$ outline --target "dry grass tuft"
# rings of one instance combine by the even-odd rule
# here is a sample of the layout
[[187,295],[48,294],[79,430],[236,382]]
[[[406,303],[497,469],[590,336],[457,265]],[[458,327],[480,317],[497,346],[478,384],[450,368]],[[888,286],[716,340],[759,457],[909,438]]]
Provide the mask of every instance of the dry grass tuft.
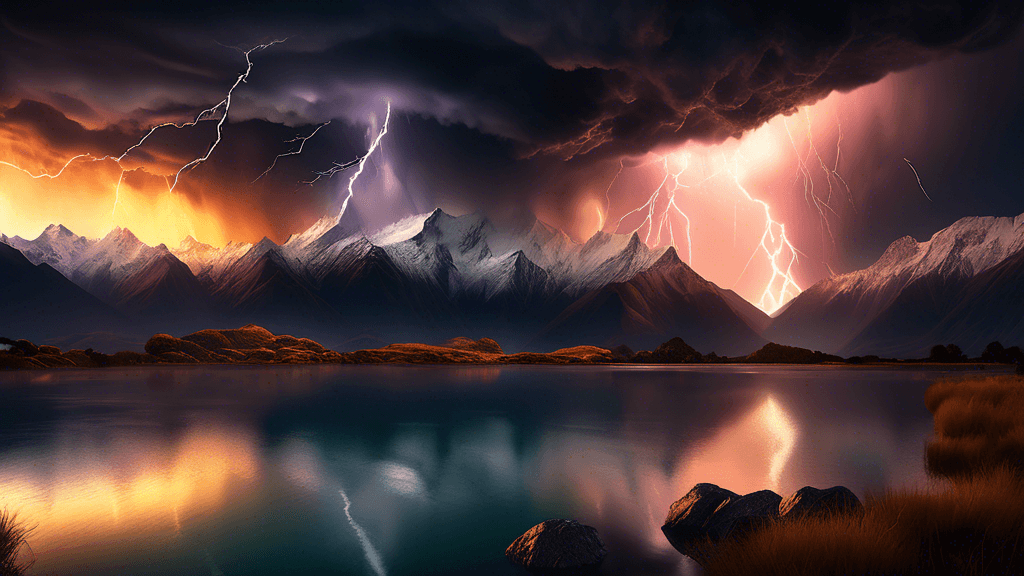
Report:
[[1024,473],[1024,379],[1016,376],[998,376],[981,378],[941,380],[929,388],[925,396],[926,405],[933,415],[936,435],[927,448],[927,468],[931,474],[952,478],[970,475],[979,471],[1007,466],[1019,474]]
[[0,513],[0,576],[19,576],[24,575],[31,563],[19,562],[19,552],[26,543],[26,537],[32,530],[17,520],[16,515],[2,509]]

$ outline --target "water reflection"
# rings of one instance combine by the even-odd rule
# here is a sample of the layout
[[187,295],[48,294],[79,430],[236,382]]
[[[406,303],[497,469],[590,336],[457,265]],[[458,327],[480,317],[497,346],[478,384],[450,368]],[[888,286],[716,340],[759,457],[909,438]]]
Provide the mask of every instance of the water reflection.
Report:
[[784,494],[803,486],[845,484],[862,496],[869,490],[922,482],[921,451],[931,420],[920,399],[928,380],[914,380],[897,373],[843,372],[843,381],[822,372],[773,372],[501,368],[480,372],[390,368],[336,370],[236,370],[124,372],[97,371],[103,380],[82,384],[57,371],[47,383],[0,382],[0,406],[21,406],[0,417],[0,504],[39,525],[31,541],[41,574],[271,574],[287,572],[346,574],[515,574],[501,555],[509,542],[535,523],[553,517],[575,518],[598,528],[610,551],[604,574],[688,574],[694,566],[671,548],[659,529],[670,504],[699,482],[712,482],[739,493],[770,488]]
[[58,435],[45,452],[22,450],[4,454],[0,490],[3,505],[37,526],[32,535],[32,550],[45,565],[71,566],[79,561],[78,555],[98,545],[105,547],[116,541],[151,548],[162,540],[181,533],[183,521],[222,513],[224,506],[236,501],[259,480],[259,456],[253,431],[229,425],[196,423],[176,439],[124,430],[94,437],[72,429]]

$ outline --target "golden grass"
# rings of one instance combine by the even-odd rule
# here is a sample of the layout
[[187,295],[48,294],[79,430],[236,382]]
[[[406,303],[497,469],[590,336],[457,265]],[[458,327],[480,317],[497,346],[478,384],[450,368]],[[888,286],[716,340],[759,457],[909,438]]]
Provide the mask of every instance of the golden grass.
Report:
[[929,388],[925,396],[926,407],[933,413],[935,436],[927,448],[927,469],[934,475],[954,478],[973,474],[981,470],[1006,466],[1020,474],[1024,473],[1024,379],[1016,376],[996,376],[979,378],[941,380]]
[[1021,522],[1024,517],[1024,482],[1007,466],[954,481],[943,491],[892,491],[866,500],[864,516],[847,515],[776,522],[744,538],[724,542],[709,550],[706,573],[712,575],[923,574],[1024,574],[1024,546]]

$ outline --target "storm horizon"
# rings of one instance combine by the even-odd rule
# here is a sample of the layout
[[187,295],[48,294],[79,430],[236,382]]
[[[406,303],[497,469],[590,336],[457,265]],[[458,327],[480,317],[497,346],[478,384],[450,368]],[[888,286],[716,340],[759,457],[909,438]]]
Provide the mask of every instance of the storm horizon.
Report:
[[1021,8],[1009,2],[939,4],[915,14],[902,4],[880,9],[849,3],[821,13],[793,13],[770,3],[754,8],[716,3],[687,10],[636,4],[612,13],[538,6],[522,10],[499,2],[470,6],[346,6],[327,16],[303,7],[191,14],[186,8],[129,14],[113,10],[43,21],[29,8],[16,8],[1,20],[8,33],[0,46],[0,233],[32,239],[53,223],[88,237],[101,237],[116,227],[130,228],[146,244],[176,246],[186,235],[215,246],[269,238],[278,243],[343,210],[367,232],[438,207],[455,216],[477,212],[507,224],[539,219],[582,243],[598,232],[636,234],[650,247],[674,246],[680,258],[702,276],[770,312],[816,281],[870,265],[895,239],[909,235],[920,241],[964,216],[1016,216],[1023,208],[1008,188],[1023,177],[1014,136],[1024,128],[1019,96],[1024,80],[1010,73],[1022,62]]

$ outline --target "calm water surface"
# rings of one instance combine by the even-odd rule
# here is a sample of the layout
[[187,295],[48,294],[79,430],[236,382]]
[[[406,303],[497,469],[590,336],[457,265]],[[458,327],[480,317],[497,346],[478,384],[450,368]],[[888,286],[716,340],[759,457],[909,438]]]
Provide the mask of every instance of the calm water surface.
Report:
[[924,486],[923,447],[932,429],[922,392],[943,371],[788,367],[319,367],[192,367],[0,373],[0,504],[36,526],[30,541],[37,574],[207,575],[332,574],[343,575],[518,574],[503,558],[504,547],[533,524],[554,517],[574,518],[598,528],[610,551],[603,572],[607,574],[688,574],[693,567],[666,542],[659,529],[670,504],[698,482],[713,482],[740,493],[769,488],[784,494],[805,486],[847,485],[860,496],[897,486]]

